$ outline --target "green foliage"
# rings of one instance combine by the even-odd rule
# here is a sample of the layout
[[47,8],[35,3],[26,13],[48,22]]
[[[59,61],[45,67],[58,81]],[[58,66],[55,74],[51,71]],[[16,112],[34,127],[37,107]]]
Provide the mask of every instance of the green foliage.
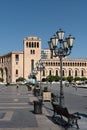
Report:
[[59,79],[59,76],[49,76],[45,79],[49,82],[50,82],[57,81],[55,82],[59,81],[60,77]]
[[80,77],[76,77],[75,76],[74,81],[80,81],[82,79]]
[[73,77],[71,76],[70,76],[66,78],[69,83],[71,83],[73,81]]
[[86,81],[87,79],[86,77],[82,77],[81,80],[82,81]]
[[49,76],[45,79],[49,82],[52,82],[53,80],[53,76]]
[[3,82],[5,80],[2,78],[0,78],[0,82]]
[[54,76],[54,79],[56,82],[60,80],[60,77],[58,76]]
[[20,78],[16,79],[16,82],[24,81],[26,79],[22,77],[18,77]]
[[[68,81],[70,84],[72,81],[76,81],[74,82],[79,81],[87,81],[87,78],[85,77],[81,77],[83,78],[77,77],[74,78],[71,76],[67,77],[63,77],[62,80],[64,81]],[[47,76],[46,79],[46,81],[51,82],[56,81],[56,82],[60,80],[60,77],[58,76]]]

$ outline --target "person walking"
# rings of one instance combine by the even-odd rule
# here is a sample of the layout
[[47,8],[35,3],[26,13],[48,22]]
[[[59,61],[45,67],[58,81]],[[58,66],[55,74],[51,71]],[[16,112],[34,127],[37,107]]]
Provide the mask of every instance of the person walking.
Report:
[[16,84],[16,87],[18,90],[19,86],[18,81]]

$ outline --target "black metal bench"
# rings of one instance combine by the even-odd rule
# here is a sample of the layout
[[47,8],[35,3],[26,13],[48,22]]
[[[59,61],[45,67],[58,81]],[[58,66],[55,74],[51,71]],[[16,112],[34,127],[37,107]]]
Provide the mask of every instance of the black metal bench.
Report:
[[53,110],[54,112],[53,117],[55,117],[57,113],[58,116],[59,114],[62,120],[64,116],[65,117],[68,119],[67,126],[69,127],[71,123],[71,126],[76,125],[77,126],[77,130],[78,128],[79,130],[78,119],[80,119],[80,116],[77,114],[78,115],[74,114],[70,114],[67,108],[65,107],[61,107],[61,106],[57,104],[52,102]]

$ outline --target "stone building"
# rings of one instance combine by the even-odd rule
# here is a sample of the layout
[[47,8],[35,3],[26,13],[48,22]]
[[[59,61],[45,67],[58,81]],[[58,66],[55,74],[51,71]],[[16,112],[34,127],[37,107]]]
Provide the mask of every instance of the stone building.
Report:
[[[42,49],[41,46],[41,39],[35,36],[31,36],[24,38],[23,43],[23,52],[11,52],[7,54],[1,55],[0,56],[0,78],[3,78],[4,80],[4,82],[13,83],[15,83],[17,78],[20,77],[25,77],[23,78],[28,79],[30,74],[31,74],[33,70],[36,66],[36,63],[40,60],[45,63],[45,68],[42,72],[41,70],[41,78],[44,78],[48,76],[49,75],[56,75],[60,76],[60,63],[59,58],[52,58],[51,53],[49,49]],[[74,59],[64,58],[63,61],[63,76],[65,77],[69,76],[78,77],[87,77],[87,59]],[[40,73],[39,71],[37,75],[37,80],[40,80]]]

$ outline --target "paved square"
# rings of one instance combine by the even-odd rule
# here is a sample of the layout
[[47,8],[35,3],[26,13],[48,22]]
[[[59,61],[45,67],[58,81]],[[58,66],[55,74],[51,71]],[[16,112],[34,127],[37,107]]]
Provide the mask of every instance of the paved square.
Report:
[[[27,110],[23,109],[16,109],[13,111],[8,111],[5,113],[6,114],[2,113],[2,117],[3,116],[0,120],[0,128],[22,128],[33,127],[37,127],[38,125],[34,114],[32,110],[30,109],[25,109]],[[4,114],[4,117],[3,115]]]

